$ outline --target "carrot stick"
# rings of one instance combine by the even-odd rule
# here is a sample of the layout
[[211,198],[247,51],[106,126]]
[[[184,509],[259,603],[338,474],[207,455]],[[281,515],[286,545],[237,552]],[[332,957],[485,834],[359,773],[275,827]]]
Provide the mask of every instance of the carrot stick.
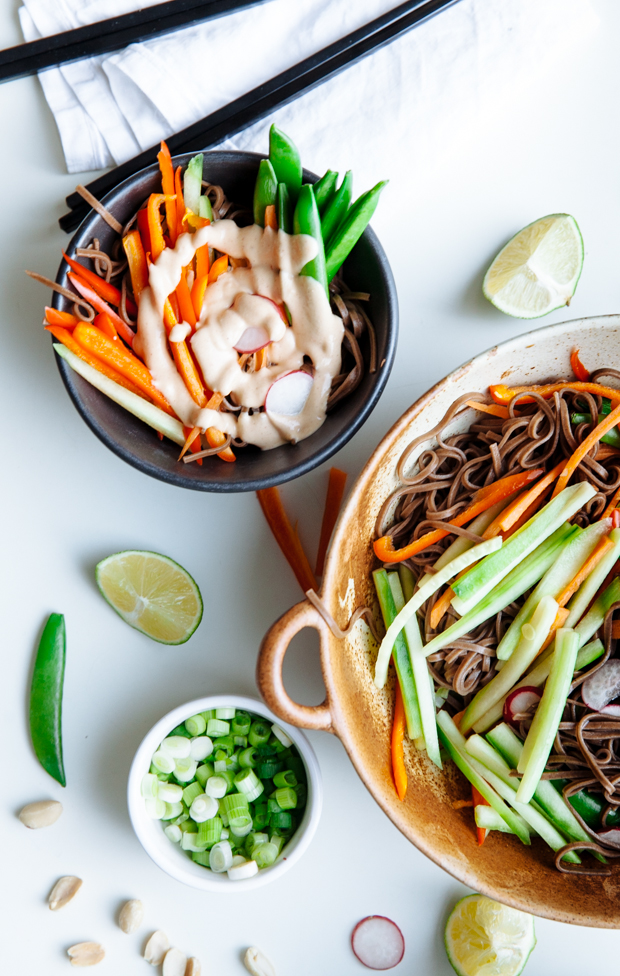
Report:
[[604,536],[586,561],[570,582],[566,586],[556,599],[559,606],[564,607],[569,600],[603,557],[614,545],[613,541]]
[[191,292],[191,297],[194,310],[197,321],[200,318],[206,290],[209,282],[208,273],[200,277],[196,277]]
[[533,516],[546,502],[551,491],[552,486],[548,486],[539,497],[537,497],[527,509],[511,527],[501,533],[504,543]]
[[538,653],[539,655],[549,647],[555,637],[556,631],[561,628],[568,617],[570,612],[566,607],[559,607],[554,620],[552,624],[548,635],[541,647],[540,651]]
[[160,167],[162,183],[162,191],[165,196],[169,197],[165,204],[168,232],[173,248],[176,243],[178,235],[176,199],[171,199],[175,197],[175,187],[174,170],[172,164],[170,151],[165,141],[161,141],[161,150],[157,156]]
[[71,272],[67,276],[80,294],[89,301],[92,306],[99,312],[106,313],[114,324],[119,334],[130,347],[132,347],[135,336],[133,331],[116,312],[81,279],[76,275]]
[[450,585],[436,601],[432,608],[429,620],[431,630],[435,630],[438,626],[441,620],[451,604],[451,600],[455,597],[455,593]]
[[483,538],[489,539],[507,531],[520,519],[524,512],[531,507],[557,478],[565,465],[564,459],[530,488],[524,492],[504,509],[488,527],[483,534]]
[[121,293],[119,289],[95,273],[68,256],[64,251],[62,251],[63,257],[75,273],[85,280],[90,287],[107,302],[118,307],[121,301]]
[[118,333],[112,320],[108,314],[100,311],[95,317],[93,324],[112,339],[118,339]]
[[278,223],[276,213],[276,209],[275,205],[269,205],[265,207],[264,220],[264,226],[265,228],[269,227],[277,231],[278,229]]
[[405,712],[400,684],[397,679],[396,688],[394,714],[391,738],[391,756],[394,781],[399,800],[404,801],[407,789],[407,777],[404,759]]
[[223,255],[215,261],[210,270],[208,278],[209,283],[216,281],[219,276],[228,270],[228,255]]
[[323,574],[326,553],[341,506],[348,474],[333,466],[330,471],[317,555],[315,572],[320,578]]
[[45,329],[77,356],[110,379],[144,399],[150,400],[150,397],[145,397],[144,392],[123,375],[110,367],[95,356],[91,354],[75,341],[71,332],[61,326],[49,325]]
[[144,253],[151,253],[151,243],[148,222],[148,212],[146,206],[137,213],[137,224],[143,247]]
[[614,509],[612,512],[612,529],[620,528],[620,510]]
[[175,292],[179,307],[180,316],[181,320],[188,323],[194,330],[197,321],[190,291],[186,280],[185,272],[183,271]]
[[80,346],[107,365],[123,375],[142,391],[158,406],[174,417],[174,412],[164,397],[153,384],[151,374],[145,365],[132,353],[119,343],[115,342],[94,326],[86,323],[80,323],[74,330],[73,337]]
[[316,580],[302,546],[296,537],[290,522],[283,507],[279,492],[277,487],[258,490],[256,495],[276,541],[292,569],[304,593],[309,589],[317,589]]
[[151,255],[154,263],[163,251],[165,247],[165,243],[161,223],[161,216],[160,209],[161,205],[169,202],[169,196],[164,194],[151,194],[148,199],[147,210],[148,220],[148,224],[151,246]]
[[196,263],[195,267],[196,279],[199,279],[208,276],[210,268],[209,249],[209,245],[207,243],[196,250]]
[[502,419],[508,419],[509,415],[508,408],[494,404],[488,404],[471,400],[473,401],[466,401],[465,405],[477,410]]
[[570,360],[571,367],[577,380],[583,382],[589,382],[590,378],[590,374],[582,363],[579,356],[579,351],[576,347],[571,353]]
[[222,394],[217,392],[213,392],[206,405],[207,409],[219,410],[224,398]]
[[267,355],[268,345],[259,350],[255,354],[255,371],[262,369],[267,363]]
[[620,502],[620,486],[613,495],[601,517],[602,518],[610,517],[613,511],[618,505]]
[[588,436],[584,439],[567,461],[564,468],[557,481],[552,497],[553,498],[565,488],[570,478],[585,456],[598,442],[603,435],[617,424],[620,417],[620,403],[606,416],[598,424]]
[[[200,452],[202,447],[200,438],[201,428],[199,427],[189,428],[184,426],[183,430],[186,435],[186,440],[178,459],[180,461],[191,446],[193,453],[197,453]],[[202,466],[202,458],[198,458],[196,462],[198,465]]]
[[[477,492],[470,505],[466,509],[447,524],[459,527],[469,521],[501,500],[508,497],[521,489],[541,475],[544,471],[539,468],[504,477]],[[429,532],[403,548],[394,550],[391,537],[386,535],[374,542],[374,550],[377,558],[384,562],[399,562],[409,558],[450,534],[449,529],[437,529]]]
[[[214,427],[211,427],[206,429],[206,438],[210,447],[217,447],[224,444],[227,439],[223,432]],[[232,462],[236,461],[236,456],[230,447],[226,447],[223,451],[219,452],[217,456],[223,460],[228,462]]]
[[123,246],[128,262],[133,291],[135,299],[138,303],[142,290],[148,285],[149,279],[149,275],[145,252],[139,230],[131,230],[123,239]]
[[[480,794],[476,788],[472,785],[472,796],[474,811],[476,806],[481,805],[489,806],[490,805],[486,799]],[[485,828],[476,827],[478,844],[480,847],[484,842],[487,835],[487,829]]]
[[182,171],[182,167],[180,165],[176,170],[174,176],[174,190],[176,197],[177,223],[177,236],[181,233],[182,223],[185,213],[185,208],[181,175]]
[[68,329],[74,328],[80,320],[74,315],[70,313],[58,310],[54,308],[45,306],[45,313],[46,321],[51,325],[53,325]]
[[[546,399],[550,398],[554,392],[569,388],[576,391],[587,392],[609,398],[612,402],[620,403],[620,390],[606,387],[596,383],[575,381],[576,382],[561,382],[537,386],[535,385],[509,387],[503,384],[497,384],[489,386],[489,392],[494,401],[501,405],[508,405],[517,394],[525,392],[534,392]],[[518,404],[534,402],[533,397],[523,397]]]

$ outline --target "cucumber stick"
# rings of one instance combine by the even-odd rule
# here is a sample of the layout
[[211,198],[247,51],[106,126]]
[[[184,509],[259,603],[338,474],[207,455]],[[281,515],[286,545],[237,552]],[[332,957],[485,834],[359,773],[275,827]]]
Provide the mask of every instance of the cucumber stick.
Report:
[[185,207],[196,215],[200,215],[200,198],[202,190],[203,166],[204,155],[200,152],[190,160],[185,170],[183,182],[183,196]]
[[617,576],[606,589],[601,596],[597,598],[588,612],[579,622],[574,628],[579,637],[579,643],[581,647],[596,633],[603,623],[606,614],[610,607],[616,602],[620,600],[620,581]]
[[620,529],[613,529],[608,535],[614,546],[603,557],[568,603],[569,615],[565,623],[566,627],[574,627],[585,611],[620,555]]
[[[514,496],[502,500],[481,514],[468,525],[468,531],[481,536],[499,514],[507,507],[508,503],[514,501]],[[433,566],[435,572],[447,565],[450,561],[473,547],[477,543],[463,536],[456,536],[454,541],[437,559]],[[433,577],[434,573],[425,573],[418,581],[418,586],[421,587]]]
[[547,504],[512,536],[499,551],[488,556],[452,585],[456,596],[452,601],[453,607],[461,614],[467,613],[506,576],[543,542],[550,536],[596,494],[594,487],[585,481],[566,488]]
[[[401,632],[395,642],[392,654],[402,694],[409,737],[414,740],[419,739],[422,735],[422,730],[409,651],[405,637]],[[387,572],[381,569],[374,572],[373,577],[378,598],[386,629],[398,613]],[[398,580],[397,573],[391,574]]]
[[495,830],[512,834],[513,832],[504,821],[500,815],[490,806],[478,804],[474,808],[474,815],[476,826],[488,830]]
[[557,631],[550,671],[542,697],[529,730],[517,768],[523,775],[517,793],[518,802],[529,803],[541,778],[559,726],[574,673],[579,643],[578,633],[568,628],[562,628]]
[[[404,631],[409,648],[418,703],[423,736],[428,756],[438,767],[442,769],[442,763],[437,732],[434,688],[424,653],[422,640],[416,614],[405,624]],[[408,567],[400,566],[398,570],[403,594],[406,601],[411,599],[415,585],[414,577]]]

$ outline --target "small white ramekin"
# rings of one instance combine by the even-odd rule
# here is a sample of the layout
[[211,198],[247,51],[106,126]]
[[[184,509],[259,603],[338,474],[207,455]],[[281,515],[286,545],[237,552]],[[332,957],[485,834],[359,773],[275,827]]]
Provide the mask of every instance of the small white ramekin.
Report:
[[[291,868],[303,854],[309,845],[317,828],[322,808],[322,779],[317,759],[313,749],[303,732],[278,720],[260,700],[235,695],[221,695],[201,698],[178,707],[163,717],[147,734],[138,748],[131,767],[128,783],[128,805],[131,822],[140,843],[155,863],[173,878],[197,889],[220,892],[248,890],[276,880]],[[188,718],[202,711],[227,706],[251,712],[281,727],[294,743],[303,761],[307,775],[307,801],[302,820],[290,841],[283,849],[274,865],[259,871],[254,877],[239,881],[231,881],[226,874],[216,874],[196,863],[181,848],[166,837],[161,822],[148,817],[141,791],[142,778],[149,771],[152,756],[163,739],[175,728]]]

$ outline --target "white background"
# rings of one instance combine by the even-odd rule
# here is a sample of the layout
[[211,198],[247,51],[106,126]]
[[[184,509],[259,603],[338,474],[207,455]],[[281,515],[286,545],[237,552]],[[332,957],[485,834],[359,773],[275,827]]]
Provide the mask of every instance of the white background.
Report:
[[[108,951],[100,973],[147,973],[139,951],[148,932],[162,926],[177,946],[201,958],[205,974],[240,975],[243,949],[254,943],[273,960],[278,976],[355,975],[364,972],[349,950],[349,933],[361,916],[387,914],[401,925],[408,948],[398,973],[447,976],[451,971],[441,944],[446,913],[465,889],[418,853],[387,820],[363,788],[338,741],[326,734],[310,734],[324,774],[325,809],[314,843],[300,863],[281,881],[250,894],[211,897],[175,883],[150,862],[132,833],[125,805],[125,782],[133,754],[144,733],[169,709],[203,693],[255,694],[254,665],[258,642],[271,623],[301,596],[296,583],[266,527],[254,495],[214,496],[175,489],[145,477],[118,460],[95,439],[74,410],[61,384],[40,318],[50,295],[23,275],[25,266],[54,277],[66,238],[55,223],[76,180],[66,175],[56,130],[35,78],[0,85],[3,149],[0,156],[2,379],[2,671],[0,676],[3,780],[1,811],[0,970],[58,974],[68,972],[67,946],[83,940],[100,940]],[[570,313],[554,313],[546,322],[620,311],[620,128],[618,116],[620,8],[614,0],[592,0],[601,24],[563,58],[516,86],[484,115],[484,99],[454,139],[444,132],[409,182],[398,154],[398,132],[386,146],[384,172],[394,180],[373,223],[392,263],[401,303],[399,356],[385,394],[366,426],[333,461],[354,476],[393,421],[432,383],[478,351],[527,329],[526,323],[504,317],[484,302],[480,289],[482,273],[497,250],[516,230],[543,214],[560,211],[574,214],[584,234],[585,268]],[[126,627],[102,601],[93,582],[94,565],[111,552],[133,547],[163,551],[183,564],[199,582],[207,605],[203,623],[189,643],[177,649],[159,646]],[[66,614],[68,635],[64,735],[68,787],[63,791],[39,768],[29,745],[25,716],[32,655],[45,618],[53,610]],[[620,933],[577,928],[541,920],[527,976],[556,976],[603,969],[620,950]],[[285,503],[314,556],[328,466],[283,489]],[[313,704],[323,697],[314,644],[301,638],[289,654],[285,675],[290,693]],[[23,804],[46,797],[61,798],[66,811],[48,831],[28,832],[15,817]],[[78,874],[85,882],[75,902],[56,915],[45,906],[51,885],[63,874]],[[144,929],[128,937],[114,924],[119,907],[128,897],[141,897],[147,909]],[[0,13],[0,41],[5,47],[20,40],[13,3]],[[325,168],[319,151],[303,161],[309,168]]]

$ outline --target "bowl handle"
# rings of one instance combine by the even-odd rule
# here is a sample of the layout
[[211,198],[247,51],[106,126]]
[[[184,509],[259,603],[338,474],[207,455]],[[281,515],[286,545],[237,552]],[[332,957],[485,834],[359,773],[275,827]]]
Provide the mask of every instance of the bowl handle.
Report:
[[[283,681],[282,671],[285,654],[292,639],[300,631],[306,627],[314,627],[320,635],[322,666],[324,661],[323,651],[327,641],[328,627],[314,606],[309,601],[304,600],[293,607],[274,623],[263,639],[259,652],[257,664],[257,683],[260,691],[270,709],[283,720],[293,725],[309,729],[334,732],[330,703],[329,690],[324,702],[316,706],[308,706],[294,702],[286,692]],[[323,673],[325,679],[325,669],[323,665]]]

